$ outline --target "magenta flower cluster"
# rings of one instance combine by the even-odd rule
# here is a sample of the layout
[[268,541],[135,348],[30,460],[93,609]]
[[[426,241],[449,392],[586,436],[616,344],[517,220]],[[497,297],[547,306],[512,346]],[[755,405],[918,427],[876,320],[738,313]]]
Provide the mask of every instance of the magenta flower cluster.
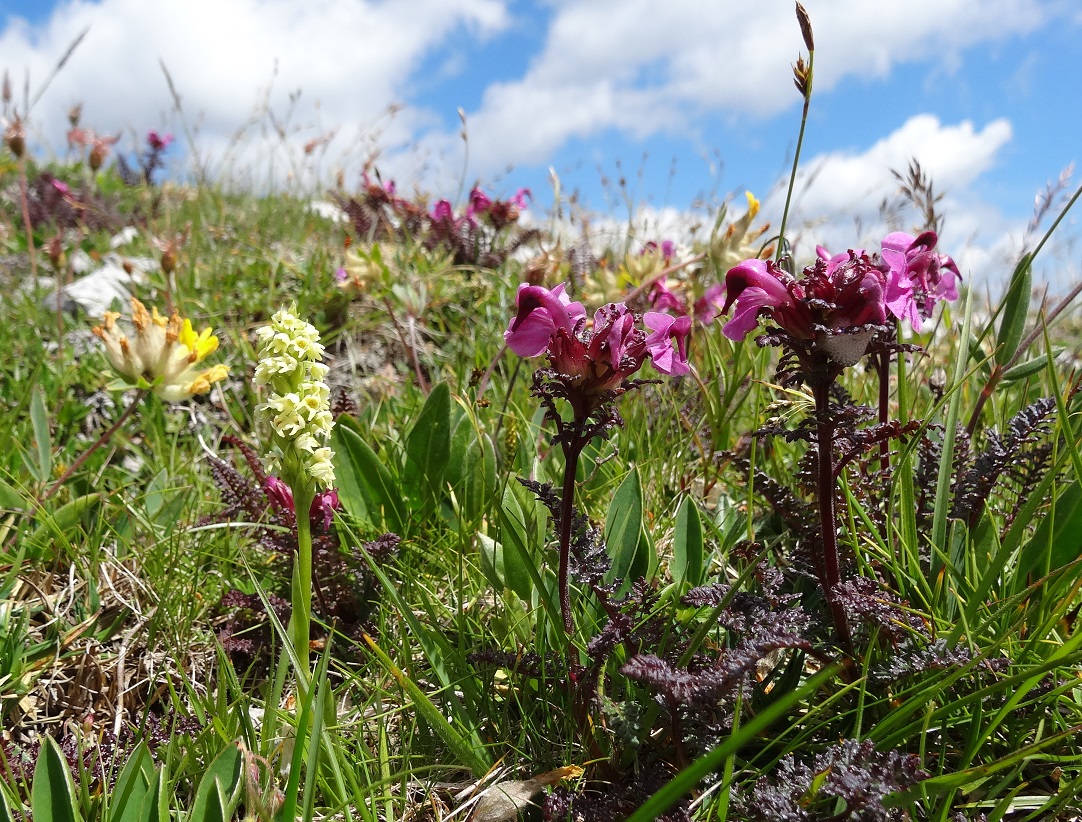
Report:
[[[339,510],[341,506],[337,490],[331,489],[316,493],[309,510],[309,517],[313,526],[320,524],[324,533],[328,531],[333,523],[334,511]],[[275,510],[295,517],[295,505],[292,491],[286,483],[274,475],[267,477],[264,483],[264,489]]]
[[915,329],[930,314],[936,301],[957,299],[958,268],[950,258],[936,253],[937,235],[928,231],[917,237],[897,231],[883,239],[881,255],[868,255],[861,249],[835,255],[818,246],[816,263],[804,270],[802,278],[796,279],[775,263],[757,259],[747,260],[727,272],[725,314],[735,305],[735,312],[722,331],[731,339],[740,340],[757,327],[760,317],[766,316],[795,340],[826,340],[838,334],[852,335],[856,330],[885,324],[890,316],[908,320]]
[[434,225],[455,228],[464,223],[470,226],[475,226],[484,219],[498,229],[502,228],[517,222],[521,211],[527,208],[529,199],[532,195],[529,189],[520,189],[508,200],[492,199],[478,187],[474,187],[470,193],[466,210],[463,218],[456,218],[450,201],[445,199],[438,200],[431,210],[431,219]]
[[146,135],[147,146],[153,151],[160,152],[165,151],[174,140],[173,134],[168,133],[160,134],[155,130],[149,130]]
[[688,372],[687,343],[692,320],[649,311],[641,318],[646,331],[639,327],[637,316],[623,303],[610,303],[595,311],[592,324],[587,322],[586,310],[580,302],[570,300],[562,283],[551,290],[540,286],[521,284],[517,293],[516,312],[504,335],[508,347],[520,356],[531,357],[546,353],[553,369],[583,394],[596,395],[618,388],[623,381],[638,371],[648,358],[662,374],[681,375]]

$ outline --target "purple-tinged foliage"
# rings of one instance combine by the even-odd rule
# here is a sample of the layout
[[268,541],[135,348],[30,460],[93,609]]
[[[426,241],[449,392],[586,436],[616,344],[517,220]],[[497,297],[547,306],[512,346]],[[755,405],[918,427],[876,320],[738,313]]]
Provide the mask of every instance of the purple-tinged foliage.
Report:
[[[580,792],[574,792],[563,786],[558,786],[543,801],[541,807],[542,819],[546,822],[622,822],[642,804],[665,785],[671,775],[658,763],[646,768],[633,779],[626,781],[588,783]],[[688,799],[655,818],[658,822],[691,822]]]
[[1016,504],[1008,514],[1005,527],[1009,527],[1021,504],[1046,472],[1052,451],[1052,444],[1041,440],[1047,438],[1049,424],[1056,408],[1055,398],[1043,398],[1026,407],[1012,418],[1004,437],[993,431],[986,432],[987,445],[956,482],[952,517],[963,520],[972,528],[976,527],[992,493],[997,484],[1004,479],[1014,488]]
[[868,577],[850,577],[840,583],[835,592],[854,624],[861,623],[866,626],[870,634],[881,633],[896,647],[905,640],[917,637],[927,638],[928,632],[924,620],[915,614],[892,592]]
[[[333,526],[333,510],[338,506],[337,493],[327,492],[316,498],[308,514],[312,520],[314,613],[326,623],[335,623],[342,634],[359,639],[361,631],[375,631],[368,621],[378,602],[379,586],[366,561],[365,554],[379,564],[388,561],[396,552],[400,537],[391,533],[358,547],[343,547]],[[291,492],[276,478],[266,475],[254,450],[236,437],[225,436],[222,442],[239,450],[254,480],[221,458],[208,454],[211,474],[219,488],[225,508],[205,522],[245,521],[270,525],[252,529],[256,543],[269,552],[278,587],[268,592],[268,599],[282,621],[287,621],[291,558],[297,547],[296,521]],[[219,629],[219,638],[240,670],[255,666],[263,672],[273,661],[263,653],[270,646],[271,636],[265,608],[257,597],[232,590],[219,603],[226,616]]]
[[351,221],[356,238],[361,242],[419,243],[428,250],[449,253],[453,265],[497,269],[520,248],[540,237],[538,229],[524,229],[517,227],[520,212],[526,208],[529,191],[522,189],[508,200],[494,200],[476,187],[471,193],[464,216],[456,216],[449,200],[439,200],[430,208],[397,195],[394,181],[383,183],[378,176],[373,180],[366,172],[362,178],[362,190],[357,197],[339,199],[339,204]]
[[[736,805],[746,822],[815,822],[828,819],[840,822],[901,822],[910,818],[903,809],[886,807],[883,800],[891,794],[909,788],[930,776],[920,768],[918,757],[893,751],[879,752],[871,741],[846,740],[805,763],[796,761],[792,754],[783,758],[772,776],[761,777],[747,794],[738,795]],[[836,807],[839,800],[844,803],[840,812]]]

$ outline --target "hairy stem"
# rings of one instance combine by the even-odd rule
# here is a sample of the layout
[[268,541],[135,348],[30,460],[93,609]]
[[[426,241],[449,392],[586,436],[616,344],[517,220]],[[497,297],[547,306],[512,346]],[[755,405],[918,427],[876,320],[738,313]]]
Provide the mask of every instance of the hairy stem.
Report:
[[[889,369],[890,361],[889,353],[880,352],[875,355],[875,360],[879,383],[878,389],[878,422],[884,426],[889,420],[889,397],[890,393],[889,382],[890,373]],[[885,472],[889,466],[889,443],[886,438],[880,444],[880,469]]]
[[569,567],[574,507],[574,496],[577,468],[583,444],[576,438],[563,445],[565,460],[565,472],[562,487],[559,546],[558,590],[564,629],[569,636],[573,634],[574,630],[571,608],[569,586]]
[[822,559],[821,564],[823,576],[820,581],[829,605],[841,646],[848,655],[852,653],[852,639],[846,615],[843,607],[836,597],[836,589],[840,582],[840,567],[838,550],[832,451],[833,447],[834,424],[829,410],[830,394],[830,381],[817,381],[813,387],[816,409],[817,430],[818,472],[817,480],[822,546]]

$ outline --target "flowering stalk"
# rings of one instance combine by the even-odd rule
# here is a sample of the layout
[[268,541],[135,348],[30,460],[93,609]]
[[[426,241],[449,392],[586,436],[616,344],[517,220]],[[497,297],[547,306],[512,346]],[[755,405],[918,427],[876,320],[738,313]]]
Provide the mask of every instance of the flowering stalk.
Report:
[[812,384],[816,410],[817,440],[817,491],[822,543],[821,564],[821,581],[838,635],[840,645],[847,653],[852,654],[852,638],[846,613],[836,596],[841,577],[838,546],[837,521],[835,503],[835,484],[833,458],[834,424],[829,408],[831,381],[821,380]]
[[[561,447],[565,460],[559,519],[559,553],[558,582],[563,626],[568,635],[573,633],[569,580],[575,479],[581,452],[589,441],[623,423],[614,405],[619,396],[645,383],[631,378],[649,358],[657,371],[674,376],[688,373],[687,342],[692,319],[649,312],[641,318],[649,333],[638,327],[638,317],[623,304],[610,303],[596,311],[589,329],[583,304],[569,300],[563,283],[552,289],[522,283],[516,297],[516,312],[505,333],[506,346],[524,358],[546,354],[550,366],[535,371],[533,392],[541,401],[557,429],[555,440]],[[565,420],[556,401],[563,400],[570,409],[570,419]]]
[[[274,313],[269,325],[257,329],[259,363],[256,368],[255,383],[268,386],[272,393],[256,410],[258,419],[270,429],[270,443],[264,459],[265,470],[279,476],[291,490],[295,511],[310,511],[318,488],[330,490],[334,482],[331,448],[327,445],[333,422],[329,407],[329,390],[324,381],[328,368],[321,361],[324,350],[315,327],[295,316],[296,306]],[[312,589],[312,537],[310,516],[296,516],[298,549],[294,561],[291,593],[292,609],[289,631],[298,660],[298,693],[303,703],[306,692],[306,681],[310,673],[310,636]]]

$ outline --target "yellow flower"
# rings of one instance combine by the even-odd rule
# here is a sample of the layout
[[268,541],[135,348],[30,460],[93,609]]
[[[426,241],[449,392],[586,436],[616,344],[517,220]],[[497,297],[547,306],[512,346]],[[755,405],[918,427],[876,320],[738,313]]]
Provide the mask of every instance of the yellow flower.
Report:
[[93,329],[93,333],[104,341],[107,358],[118,374],[131,384],[147,384],[162,400],[177,402],[209,391],[212,384],[228,376],[228,367],[220,364],[201,370],[195,367],[218,348],[218,341],[209,327],[197,334],[188,319],[183,319],[175,312],[167,319],[161,316],[155,306],[149,311],[138,299],[131,299],[130,331],[119,324],[121,314],[106,311],[102,324]]

